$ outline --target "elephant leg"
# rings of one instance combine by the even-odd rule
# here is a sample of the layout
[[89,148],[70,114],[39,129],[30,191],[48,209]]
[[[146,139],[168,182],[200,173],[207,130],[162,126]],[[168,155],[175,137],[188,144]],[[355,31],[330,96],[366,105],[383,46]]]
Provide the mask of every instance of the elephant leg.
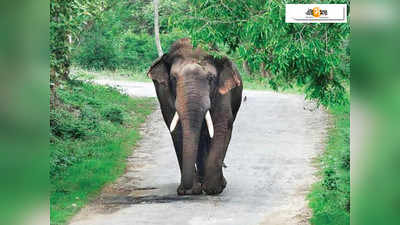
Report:
[[210,144],[210,139],[208,135],[208,131],[205,125],[203,125],[203,126],[199,142],[198,152],[196,164],[197,168],[197,173],[199,180],[200,183],[203,183],[205,174],[205,166],[208,155]]
[[177,190],[177,194],[180,195],[197,195],[202,194],[202,187],[198,177],[196,169],[193,171],[195,171],[193,177],[194,177],[193,181],[193,185],[191,189],[187,190],[188,189],[184,189],[182,182],[181,183],[178,188]]
[[228,120],[222,126],[218,127],[215,131],[214,137],[211,143],[210,150],[206,163],[205,179],[202,187],[205,192],[210,195],[220,194],[226,186],[227,183],[225,178],[224,178],[222,169],[225,156],[229,143],[232,131],[232,126],[228,124]]

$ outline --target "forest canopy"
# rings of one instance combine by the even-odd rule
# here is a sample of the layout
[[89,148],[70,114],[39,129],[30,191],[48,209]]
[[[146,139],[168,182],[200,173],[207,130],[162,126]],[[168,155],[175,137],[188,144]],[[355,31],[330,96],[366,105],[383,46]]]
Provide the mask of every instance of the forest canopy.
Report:
[[[226,55],[233,59],[239,67],[243,76],[266,81],[273,90],[297,87],[305,90],[306,96],[323,104],[345,104],[348,100],[348,91],[350,75],[349,24],[285,24],[285,3],[299,3],[293,0],[277,1],[261,1],[255,0],[243,1],[197,0],[161,0],[159,5],[160,35],[162,48],[166,53],[171,43],[179,38],[190,37],[194,45],[202,47],[217,56]],[[153,2],[149,0],[140,1],[84,0],[51,0],[51,83],[56,84],[58,80],[68,79],[69,68],[72,64],[86,69],[105,70],[126,69],[143,72],[148,68],[152,61],[158,57],[154,37],[154,9]],[[320,3],[350,3],[345,0],[327,0]]]
[[[296,1],[259,1],[255,0],[243,1],[195,0],[189,0],[189,6],[184,15],[175,14],[172,20],[180,28],[189,31],[193,42],[209,50],[226,50],[225,52],[215,51],[215,54],[227,54],[247,63],[252,71],[259,69],[260,75],[267,78],[272,88],[276,90],[280,87],[290,87],[294,85],[305,87],[306,93],[309,98],[318,99],[322,103],[343,103],[350,74],[348,41],[350,30],[349,24],[299,24],[285,23],[285,3],[300,3]],[[349,3],[349,1],[321,1],[325,3]]]

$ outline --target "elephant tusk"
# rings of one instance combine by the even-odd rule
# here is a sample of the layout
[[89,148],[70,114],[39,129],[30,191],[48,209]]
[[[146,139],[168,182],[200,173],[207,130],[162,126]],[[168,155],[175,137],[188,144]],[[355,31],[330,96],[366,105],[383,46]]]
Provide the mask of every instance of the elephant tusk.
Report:
[[170,132],[173,132],[179,120],[179,114],[178,116],[177,112],[175,112],[173,119],[170,125]]
[[213,124],[211,116],[209,111],[208,110],[205,116],[205,118],[208,129],[210,137],[213,138],[214,132]]

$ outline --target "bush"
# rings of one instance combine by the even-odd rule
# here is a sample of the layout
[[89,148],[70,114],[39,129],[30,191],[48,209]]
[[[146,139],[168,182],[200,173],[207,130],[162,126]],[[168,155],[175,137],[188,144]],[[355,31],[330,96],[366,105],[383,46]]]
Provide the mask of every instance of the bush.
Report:
[[124,111],[125,111],[121,106],[115,105],[111,105],[111,106],[104,108],[102,112],[104,118],[112,122],[117,122],[115,123],[123,124],[124,120]]
[[157,52],[155,45],[154,38],[148,34],[136,34],[128,32],[123,35],[122,39],[121,56],[121,60],[122,66],[126,69],[130,69],[138,71],[146,69],[151,65],[152,61],[158,57]]
[[[83,38],[82,43],[78,46],[76,48],[73,55],[73,62],[85,69],[90,69],[101,70],[108,69],[112,70],[119,69],[127,69],[135,71],[140,71],[147,70],[151,64],[158,56],[153,35],[146,33],[133,33],[130,31],[114,36],[107,32],[91,31]],[[186,36],[181,31],[177,31],[173,31],[165,34],[161,34],[161,42],[164,52],[168,51],[171,44],[176,40]]]
[[66,110],[61,108],[50,112],[50,124],[51,130],[51,134],[62,139],[75,139],[85,137],[87,129],[83,121],[79,119],[79,118],[76,114],[80,114],[79,110],[74,110],[70,112]]
[[92,130],[97,128],[98,126],[98,122],[100,119],[100,113],[99,113],[92,107],[88,105],[85,105],[80,108],[80,119],[84,125],[86,129],[88,129]]
[[[121,93],[115,88],[102,86],[76,81],[72,81],[59,86],[56,93],[59,99],[58,104],[50,110],[50,183],[51,187],[50,202],[50,219],[52,225],[58,225],[65,224],[69,218],[88,202],[90,197],[101,189],[105,183],[112,181],[124,172],[126,158],[131,152],[134,145],[139,138],[139,132],[140,124],[145,121],[145,117],[151,112],[154,104],[153,99],[145,98],[132,98]],[[75,203],[77,207],[70,207]]]
[[[155,41],[153,36],[146,33],[137,34],[128,32],[122,36],[121,59],[121,67],[125,69],[129,69],[139,71],[147,70],[151,64],[158,56],[157,50],[155,45]],[[168,52],[169,49],[172,43],[178,39],[184,37],[184,33],[177,31],[166,34],[161,34],[161,43],[164,52]]]
[[74,150],[66,148],[60,148],[53,145],[51,145],[50,159],[50,176],[51,178],[55,176],[64,170],[78,161],[80,157],[77,154]]
[[[57,174],[62,170],[75,163],[81,159],[94,154],[93,149],[88,149],[84,150],[83,146],[76,147],[79,143],[93,140],[93,138],[100,137],[110,132],[124,123],[124,121],[130,119],[128,112],[117,100],[130,98],[126,96],[122,98],[116,89],[108,87],[96,86],[79,82],[74,84],[70,84],[63,88],[58,88],[57,93],[61,102],[56,108],[50,111],[50,140],[52,149],[50,159],[50,174],[53,176]],[[109,105],[114,100],[114,104]]]
[[103,70],[105,69],[116,70],[120,65],[120,58],[119,54],[118,45],[113,40],[107,39],[107,37],[98,32],[96,32],[86,37],[81,45],[74,52],[74,62],[84,68],[89,69]]

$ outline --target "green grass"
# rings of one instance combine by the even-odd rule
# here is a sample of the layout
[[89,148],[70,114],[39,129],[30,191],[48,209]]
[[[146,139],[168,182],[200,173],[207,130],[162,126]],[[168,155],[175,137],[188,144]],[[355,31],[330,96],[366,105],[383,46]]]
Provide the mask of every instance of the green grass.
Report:
[[310,202],[309,204],[313,212],[311,223],[314,225],[346,225],[350,224],[350,121],[349,116],[350,112],[349,105],[343,106],[334,106],[329,108],[329,111],[333,119],[333,127],[329,129],[328,138],[328,142],[325,151],[318,160],[321,167],[319,173],[320,181],[313,185],[312,192],[307,196]]
[[[242,72],[241,74],[243,82],[244,87],[245,89],[256,90],[265,90],[274,91],[271,87],[269,83],[267,78],[264,78],[258,75],[252,76],[250,76]],[[277,91],[281,93],[286,93],[297,94],[304,93],[304,89],[296,86],[292,87],[283,89],[284,88],[281,88]]]
[[122,69],[118,69],[114,71],[108,70],[98,71],[92,70],[88,70],[77,67],[74,67],[71,71],[72,76],[74,79],[85,80],[103,79],[120,80],[134,81],[147,82],[151,82],[151,79],[147,77],[146,72],[147,71],[134,71]]
[[154,108],[155,102],[154,98],[132,98],[121,94],[113,88],[75,81],[71,84],[65,85],[56,91],[60,101],[56,108],[50,110],[50,122],[51,126],[50,139],[51,156],[50,161],[50,178],[51,184],[50,205],[50,219],[52,225],[60,225],[64,224],[93,197],[97,195],[104,185],[114,180],[124,172],[126,158],[131,152],[134,145],[140,138],[139,127]]

